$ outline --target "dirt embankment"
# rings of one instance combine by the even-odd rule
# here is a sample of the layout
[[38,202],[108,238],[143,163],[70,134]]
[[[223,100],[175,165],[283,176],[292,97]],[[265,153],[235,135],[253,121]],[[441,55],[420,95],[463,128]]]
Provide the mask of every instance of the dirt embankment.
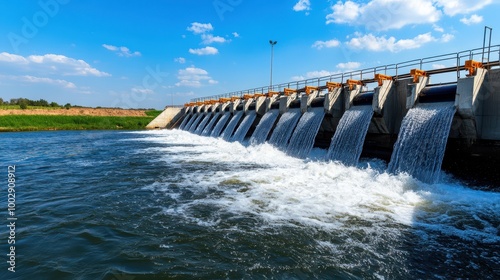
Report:
[[147,110],[127,109],[122,109],[100,108],[74,108],[66,109],[62,108],[63,109],[4,109],[0,109],[0,116],[5,115],[55,115],[78,116],[130,116],[143,117],[147,116],[145,112]]

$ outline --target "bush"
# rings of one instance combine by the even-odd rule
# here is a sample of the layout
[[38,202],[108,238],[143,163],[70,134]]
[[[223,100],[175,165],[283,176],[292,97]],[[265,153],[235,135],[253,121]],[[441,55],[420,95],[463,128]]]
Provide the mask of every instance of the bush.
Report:
[[20,102],[19,107],[20,105],[21,110],[22,108],[23,110],[28,108],[28,106],[27,102]]

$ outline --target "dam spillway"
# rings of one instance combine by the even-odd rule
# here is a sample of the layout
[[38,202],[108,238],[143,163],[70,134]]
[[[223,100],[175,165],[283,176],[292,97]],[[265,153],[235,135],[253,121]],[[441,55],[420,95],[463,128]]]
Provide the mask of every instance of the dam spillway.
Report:
[[401,172],[407,172],[423,182],[432,183],[436,182],[439,178],[441,165],[444,155],[451,124],[456,110],[454,106],[453,102],[439,102],[435,103],[422,103],[411,109],[405,117],[387,170],[394,173]]
[[[316,86],[305,86],[294,89],[286,88],[282,91],[264,91],[217,99],[209,98],[188,104],[179,113],[182,119],[176,127],[185,130],[191,130],[204,136],[221,137],[227,141],[240,142],[246,145],[256,145],[266,142],[295,157],[306,158],[313,147],[328,150],[324,160],[335,160],[347,165],[356,166],[360,157],[380,157],[389,163],[387,171],[391,173],[407,173],[424,182],[437,182],[443,161],[445,170],[448,166],[446,154],[456,157],[458,153],[468,154],[489,145],[496,145],[500,139],[500,114],[493,111],[500,106],[500,98],[496,92],[500,91],[498,61],[483,66],[467,60],[464,66],[447,69],[425,71],[413,68],[408,74],[393,76],[382,74],[358,80],[341,78],[339,82],[331,82],[336,77],[328,77],[323,86],[319,85],[319,78]],[[447,102],[446,116],[439,120],[420,118],[428,108]],[[452,71],[457,71],[457,79],[439,80],[433,85],[430,79]],[[420,150],[428,151],[435,156],[424,160],[425,154],[419,154],[421,161],[407,152]],[[409,140],[414,133],[423,136],[422,140]],[[451,145],[457,151],[454,155],[446,148]],[[430,136],[436,136],[440,141],[430,140]],[[422,132],[417,132],[417,126],[424,127]],[[409,167],[409,160],[416,165]]]

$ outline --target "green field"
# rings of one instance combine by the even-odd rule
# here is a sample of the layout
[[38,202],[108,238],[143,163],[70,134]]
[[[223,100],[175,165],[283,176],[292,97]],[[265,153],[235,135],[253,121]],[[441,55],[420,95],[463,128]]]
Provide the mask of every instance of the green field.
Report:
[[101,116],[67,116],[35,115],[12,115],[0,116],[0,131],[29,131],[52,130],[131,130],[139,130],[144,129],[146,125],[156,117],[162,111],[152,111],[151,113],[147,113],[148,117],[123,117]]

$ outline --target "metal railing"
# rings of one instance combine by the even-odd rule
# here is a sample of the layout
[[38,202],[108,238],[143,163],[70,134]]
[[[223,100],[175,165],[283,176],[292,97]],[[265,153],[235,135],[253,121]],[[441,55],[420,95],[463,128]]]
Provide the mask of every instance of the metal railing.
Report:
[[[347,79],[361,80],[370,82],[374,81],[375,74],[382,74],[392,76],[395,80],[410,77],[410,70],[415,68],[424,70],[425,66],[431,68],[433,74],[444,73],[455,71],[457,72],[457,78],[461,78],[461,73],[464,69],[465,60],[472,60],[481,61],[486,68],[496,67],[500,65],[500,45],[495,45],[453,53],[444,54],[440,55],[406,61],[395,64],[380,66],[347,72],[332,74],[332,75],[278,84],[259,87],[238,91],[221,94],[191,99],[191,102],[201,102],[215,99],[237,97],[242,98],[246,94],[266,93],[272,91],[280,92],[285,88],[300,89],[309,86],[323,87],[328,82],[334,82],[345,83]],[[497,54],[497,60],[489,61],[492,55]],[[488,61],[483,61],[486,55]],[[449,66],[444,65],[449,63]]]

